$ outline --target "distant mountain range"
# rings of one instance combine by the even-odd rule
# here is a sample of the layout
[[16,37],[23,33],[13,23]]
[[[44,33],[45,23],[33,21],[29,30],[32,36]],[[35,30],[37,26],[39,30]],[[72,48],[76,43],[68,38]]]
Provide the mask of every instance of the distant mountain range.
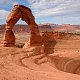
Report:
[[[80,25],[75,25],[65,24],[61,25],[55,24],[45,23],[47,24],[39,24],[38,26],[40,31],[54,31],[65,32],[69,32],[80,31]],[[13,30],[15,33],[19,32],[17,33],[22,32],[30,32],[30,29],[28,25],[26,25],[18,24],[14,26]],[[0,26],[0,33],[4,33],[5,29],[6,24],[5,26],[5,24],[1,25]]]
[[[19,25],[15,25],[13,29],[13,30],[15,33],[24,32],[30,32],[30,30],[28,26],[29,25],[23,25],[17,24]],[[5,29],[6,25],[4,24],[2,25],[0,25],[0,33],[4,33],[5,31]]]
[[54,31],[65,32],[76,32],[80,31],[80,25],[72,25],[68,24],[64,24],[62,25],[58,25],[57,27],[53,28]]

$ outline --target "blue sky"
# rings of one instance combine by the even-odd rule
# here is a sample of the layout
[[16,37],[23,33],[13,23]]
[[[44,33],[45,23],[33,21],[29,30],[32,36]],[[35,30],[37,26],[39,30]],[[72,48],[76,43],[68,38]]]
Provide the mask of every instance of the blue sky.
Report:
[[[46,23],[61,24],[80,24],[80,0],[0,0],[0,24],[5,24],[6,22],[6,18],[7,16],[10,12],[13,7],[14,4],[19,4],[24,5],[32,9],[32,12],[35,17],[36,21],[36,23],[41,24],[39,23],[43,24],[41,23]],[[25,24],[26,24],[26,23],[20,20],[19,19],[18,23]]]

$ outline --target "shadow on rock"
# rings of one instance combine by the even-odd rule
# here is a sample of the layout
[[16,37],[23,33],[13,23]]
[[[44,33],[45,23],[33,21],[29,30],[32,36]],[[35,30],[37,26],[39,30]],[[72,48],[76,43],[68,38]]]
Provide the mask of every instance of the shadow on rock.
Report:
[[48,58],[52,65],[54,65],[57,69],[62,71],[71,73],[75,74],[79,74],[80,76],[80,60],[76,58],[71,58],[59,56],[50,56],[52,55],[48,56]]
[[46,32],[42,34],[43,39],[44,51],[45,54],[50,54],[54,53],[54,48],[56,44],[56,41],[53,35],[54,34],[50,32]]

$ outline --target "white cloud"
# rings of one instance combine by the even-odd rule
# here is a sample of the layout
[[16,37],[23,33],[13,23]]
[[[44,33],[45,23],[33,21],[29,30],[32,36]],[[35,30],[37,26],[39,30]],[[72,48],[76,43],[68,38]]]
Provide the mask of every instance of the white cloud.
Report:
[[13,0],[0,0],[0,4],[4,4],[7,5],[5,4],[9,5],[12,4]]
[[3,18],[7,19],[6,18],[9,13],[10,12],[3,9],[1,10],[0,11],[0,19],[5,19]]
[[31,7],[35,16],[35,17],[39,18],[37,17],[41,17],[54,16],[54,17],[57,16],[67,16],[71,17],[74,16],[72,17],[76,16],[74,17],[79,16],[80,18],[80,0],[27,0],[30,1],[31,5]]
[[[54,17],[55,19],[58,18],[62,19],[62,17],[64,17],[64,21],[67,19],[71,19],[77,22],[79,22],[80,16],[80,0],[0,0],[0,4],[4,4],[4,3],[6,4],[4,5],[5,7],[7,6],[8,8],[8,5],[10,5],[9,8],[11,5],[20,4],[22,4],[28,6],[32,9],[33,13],[33,15],[38,19],[40,18],[43,19],[41,18],[45,19],[42,17],[46,17],[53,18],[53,19],[55,22]],[[5,20],[7,15],[9,14],[9,11],[4,10],[4,8],[3,6],[3,10],[2,8],[0,11],[0,19],[4,19]],[[30,3],[29,6],[26,2],[28,1]],[[6,10],[7,8],[5,8]],[[47,19],[49,18],[45,18]]]
[[16,2],[13,2],[13,5],[18,5],[20,3]]

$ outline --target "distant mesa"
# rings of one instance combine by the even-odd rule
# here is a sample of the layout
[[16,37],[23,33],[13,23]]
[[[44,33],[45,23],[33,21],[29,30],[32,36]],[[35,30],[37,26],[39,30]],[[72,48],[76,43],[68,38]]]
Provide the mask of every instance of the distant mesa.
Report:
[[58,25],[58,27],[56,27],[55,26],[54,31],[67,32],[73,32],[80,31],[80,25],[74,25],[64,24],[66,25],[62,24],[64,25]]
[[[74,31],[79,32],[80,30],[80,25],[75,25],[63,24],[64,25],[52,24],[47,23],[43,24],[38,24],[39,30],[44,32],[45,31],[53,31],[66,32],[76,32]],[[25,32],[29,33],[30,31],[29,26],[28,25],[18,24],[16,26],[15,24],[13,31],[16,33],[20,33],[18,32],[22,33],[21,32],[23,33]],[[5,31],[5,26],[7,25],[4,24],[2,25],[0,25],[0,33],[4,33]]]
[[[21,32],[19,33],[23,32],[21,33],[25,32],[29,33],[30,31],[29,27],[27,26],[29,25],[24,25],[19,24],[15,25],[13,31],[16,33],[18,33]],[[5,26],[7,25],[4,24],[2,25],[0,25],[0,33],[4,33],[5,31]]]

